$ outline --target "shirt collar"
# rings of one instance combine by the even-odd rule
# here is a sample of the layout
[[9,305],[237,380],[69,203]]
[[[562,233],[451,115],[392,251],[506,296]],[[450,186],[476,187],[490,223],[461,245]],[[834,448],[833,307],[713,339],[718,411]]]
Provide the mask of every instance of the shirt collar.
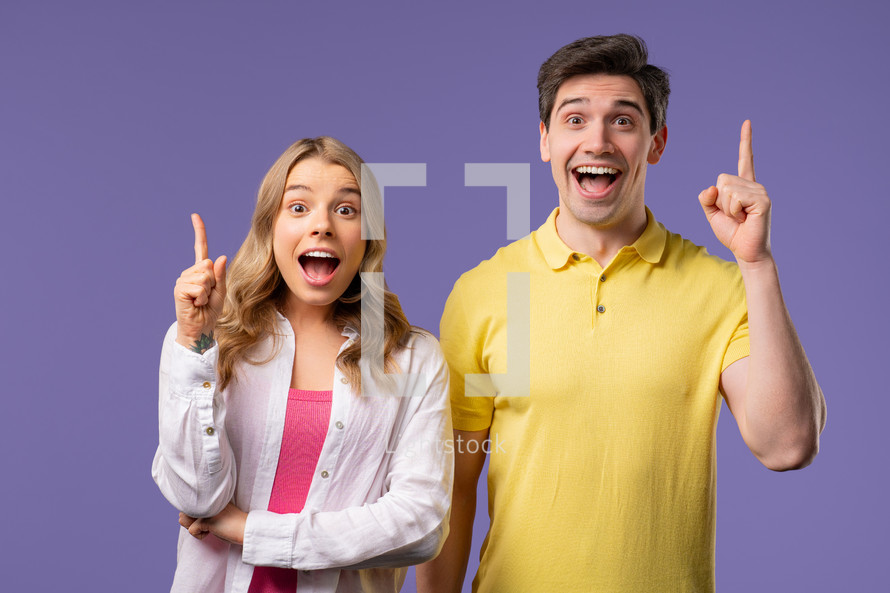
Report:
[[[294,333],[292,327],[288,320],[280,311],[276,310],[276,317],[281,335],[290,336]],[[358,330],[348,324],[341,332],[341,335],[348,338],[347,343],[351,343],[357,339],[360,335]]]
[[[559,211],[558,206],[552,212],[544,224],[539,228],[535,234],[536,241],[539,246],[548,265],[554,270],[564,267],[571,256],[575,252],[564,243],[557,233],[555,221]],[[645,262],[653,264],[661,260],[666,240],[666,230],[661,224],[657,222],[648,207],[646,207],[647,223],[646,227],[641,235],[630,247],[636,251]]]
[[656,221],[651,211],[646,206],[647,225],[641,236],[631,245],[638,253],[642,259],[651,264],[654,264],[660,261],[663,254],[666,242],[667,232],[664,226]]

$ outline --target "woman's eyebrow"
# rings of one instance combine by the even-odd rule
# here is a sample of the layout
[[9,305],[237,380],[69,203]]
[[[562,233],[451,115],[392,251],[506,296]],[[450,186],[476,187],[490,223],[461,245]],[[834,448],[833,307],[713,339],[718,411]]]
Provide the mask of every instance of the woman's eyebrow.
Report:
[[[336,194],[354,194],[360,198],[361,194],[360,190],[357,186],[353,186],[344,186],[337,190]],[[292,191],[305,191],[312,192],[312,188],[310,186],[303,184],[293,184],[286,187],[284,191],[286,193]]]

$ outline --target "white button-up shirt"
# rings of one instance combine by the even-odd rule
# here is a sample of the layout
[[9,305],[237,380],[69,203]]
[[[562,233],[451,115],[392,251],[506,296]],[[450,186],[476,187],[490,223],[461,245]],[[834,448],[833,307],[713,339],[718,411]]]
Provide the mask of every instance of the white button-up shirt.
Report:
[[[399,591],[409,566],[435,557],[447,535],[453,468],[447,370],[437,342],[428,332],[411,331],[407,346],[394,356],[399,369],[410,377],[408,397],[403,394],[357,396],[336,367],[329,427],[303,511],[293,514],[278,514],[267,511],[280,451],[294,358],[293,332],[288,320],[278,315],[278,342],[270,336],[250,352],[254,360],[272,359],[264,365],[238,364],[234,381],[223,391],[217,390],[217,345],[200,356],[175,342],[175,323],[165,337],[160,366],[159,445],[151,472],[163,495],[174,507],[193,517],[211,517],[231,502],[248,513],[242,547],[209,536],[198,541],[181,528],[173,592],[247,592],[255,565],[300,569],[297,592]],[[347,329],[345,347],[355,335]]]

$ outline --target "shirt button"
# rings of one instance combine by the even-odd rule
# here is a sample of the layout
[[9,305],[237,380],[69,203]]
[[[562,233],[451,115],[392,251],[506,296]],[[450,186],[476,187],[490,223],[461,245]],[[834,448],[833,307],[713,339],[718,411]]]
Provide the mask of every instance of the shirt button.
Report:
[[598,307],[597,305],[597,311],[600,313],[604,313],[606,309],[605,308],[603,305],[599,305]]
[[329,473],[327,470],[323,470],[320,475],[321,475],[322,478],[328,478],[330,474]]
[[578,261],[580,260],[580,256],[577,254],[572,254],[572,258],[574,261]]
[[214,435],[215,431],[213,427],[211,426],[212,427],[207,427],[205,430],[205,434],[209,436],[210,436]]
[[346,384],[348,383],[348,379],[345,377],[341,377],[340,381],[342,382],[340,383]]
[[207,389],[211,388],[211,383],[208,381],[206,381],[202,383],[203,388]]
[[601,275],[600,280],[601,282],[605,282],[606,281],[606,277],[603,273],[603,275]]
[[344,427],[344,425],[342,421],[337,421],[335,424],[336,428],[342,430]]

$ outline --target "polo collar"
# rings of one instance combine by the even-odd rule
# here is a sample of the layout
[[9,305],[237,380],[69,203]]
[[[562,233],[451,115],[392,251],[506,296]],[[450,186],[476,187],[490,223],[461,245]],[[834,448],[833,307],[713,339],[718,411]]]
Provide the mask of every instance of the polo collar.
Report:
[[559,207],[557,207],[551,213],[543,225],[536,231],[535,236],[536,241],[540,248],[547,263],[551,269],[556,270],[565,266],[568,260],[574,252],[562,241],[557,232],[556,227],[556,218],[559,212]]
[[[565,244],[559,236],[556,229],[556,218],[559,212],[558,206],[551,213],[546,221],[535,233],[536,240],[548,265],[554,270],[563,268],[575,252]],[[637,251],[641,258],[648,263],[653,264],[661,260],[666,240],[666,229],[656,221],[651,211],[646,206],[647,225],[640,237],[629,247]]]
[[647,225],[642,235],[631,245],[638,253],[642,259],[648,263],[653,264],[658,263],[661,259],[665,248],[667,233],[665,227],[656,221],[654,216],[650,210],[646,206]]

